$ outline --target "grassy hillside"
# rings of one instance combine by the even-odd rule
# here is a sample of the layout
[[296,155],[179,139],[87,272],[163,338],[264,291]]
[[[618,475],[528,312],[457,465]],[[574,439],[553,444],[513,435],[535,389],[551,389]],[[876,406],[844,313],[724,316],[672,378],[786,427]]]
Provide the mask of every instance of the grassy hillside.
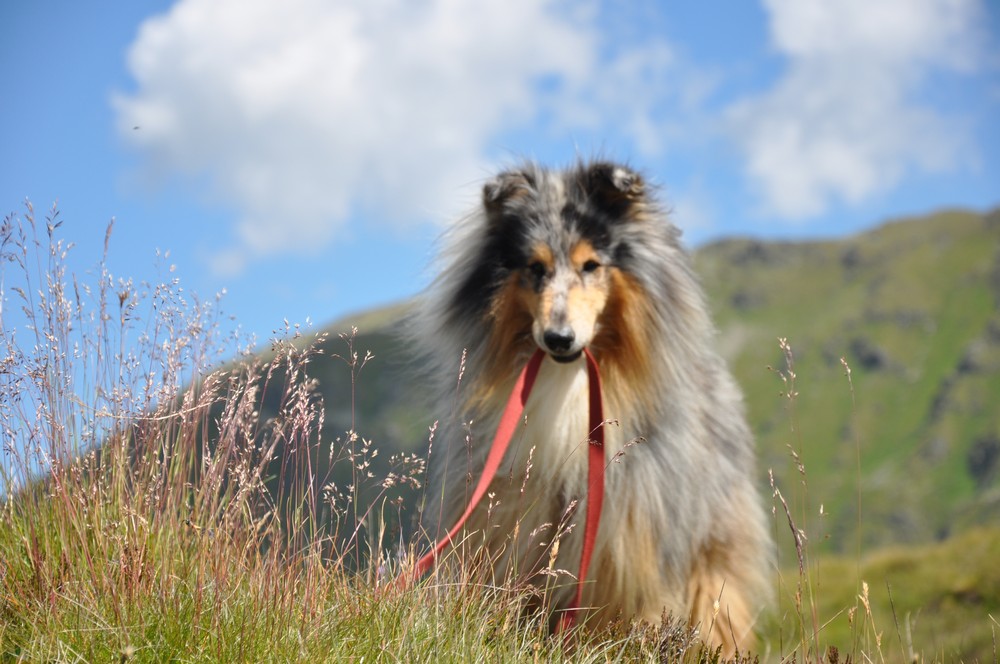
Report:
[[[751,420],[759,439],[763,467],[773,467],[781,485],[790,486],[797,471],[788,460],[788,446],[800,455],[808,474],[810,503],[815,512],[824,504],[823,528],[830,549],[850,551],[856,545],[859,464],[862,544],[928,541],[972,522],[995,521],[1000,513],[1000,303],[1000,213],[945,212],[925,218],[896,222],[847,240],[796,244],[764,244],[749,240],[726,241],[701,250],[696,261],[712,300],[724,348],[745,391]],[[786,336],[793,350],[798,395],[793,403],[774,397],[783,385],[767,367],[783,368],[785,363],[775,339]],[[841,359],[852,369],[849,383]]]
[[796,571],[783,572],[778,583],[780,599],[779,610],[768,619],[765,630],[766,644],[775,652],[787,654],[799,638],[810,644],[813,652],[828,652],[832,645],[844,655],[860,652],[882,654],[887,661],[996,662],[1000,650],[1000,565],[996,564],[1000,545],[1000,528],[973,528],[940,543],[911,546],[895,545],[874,550],[860,557],[825,555],[818,558],[803,586],[803,605],[797,606],[795,593],[801,588]]

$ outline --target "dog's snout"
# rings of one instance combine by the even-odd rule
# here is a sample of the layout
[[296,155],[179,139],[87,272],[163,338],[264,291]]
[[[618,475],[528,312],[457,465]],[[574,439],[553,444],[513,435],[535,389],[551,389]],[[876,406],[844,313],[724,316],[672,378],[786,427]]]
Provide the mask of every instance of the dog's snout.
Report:
[[544,332],[543,339],[546,346],[552,353],[563,353],[571,349],[576,336],[571,328],[566,327],[558,329],[549,329]]

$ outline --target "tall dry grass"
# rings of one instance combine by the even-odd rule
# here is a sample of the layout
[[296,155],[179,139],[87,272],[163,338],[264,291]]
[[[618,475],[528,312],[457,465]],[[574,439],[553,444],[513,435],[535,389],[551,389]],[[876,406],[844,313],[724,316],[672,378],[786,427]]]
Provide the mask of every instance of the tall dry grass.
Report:
[[[570,657],[582,661],[713,661],[685,627],[620,626],[617,631],[566,640],[550,637],[543,620],[522,613],[529,588],[495,586],[457,571],[438,573],[402,591],[389,585],[403,555],[378,525],[381,511],[398,508],[398,490],[420,484],[424,459],[401,456],[386,477],[371,476],[372,443],[353,430],[333,441],[322,440],[325,407],[321,387],[308,371],[324,340],[287,325],[265,354],[254,354],[253,342],[225,325],[220,296],[204,301],[184,289],[163,256],[160,283],[138,283],[110,274],[107,258],[113,230],[109,224],[102,254],[92,275],[80,277],[67,269],[72,246],[61,237],[61,218],[55,207],[41,220],[29,203],[23,213],[6,217],[0,230],[0,429],[4,438],[0,474],[4,496],[0,516],[0,661],[538,661]],[[354,335],[346,335],[342,359],[354,385],[371,356],[354,348]],[[276,415],[263,417],[264,394],[279,394]],[[349,483],[334,482],[332,467],[349,463]]]
[[[317,505],[311,474],[324,405],[306,370],[315,346],[275,342],[270,363],[254,359],[238,332],[222,330],[219,297],[205,302],[186,292],[175,277],[153,285],[115,278],[106,268],[111,225],[105,237],[105,252],[90,283],[66,271],[70,245],[59,236],[61,222],[54,208],[41,223],[29,205],[24,215],[5,218],[0,237],[3,251],[0,418],[4,439],[1,477],[6,495],[2,518],[2,606],[10,621],[4,631],[6,655],[54,657],[128,651],[144,641],[135,634],[136,626],[170,626],[156,639],[181,644],[192,638],[200,651],[223,657],[240,647],[217,637],[220,625],[233,620],[260,641],[279,640],[292,625],[320,611],[325,599],[318,595],[322,539],[316,535]],[[264,423],[258,416],[261,394],[279,378],[283,382],[280,416]],[[269,488],[266,474],[278,459],[281,472]],[[251,604],[232,604],[236,596],[246,596]],[[224,367],[222,361],[235,355],[241,361]]]

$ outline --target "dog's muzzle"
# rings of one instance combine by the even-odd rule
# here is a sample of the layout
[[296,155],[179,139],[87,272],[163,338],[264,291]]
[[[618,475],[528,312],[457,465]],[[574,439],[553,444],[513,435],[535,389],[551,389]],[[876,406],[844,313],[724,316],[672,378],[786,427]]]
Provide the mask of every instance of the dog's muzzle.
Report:
[[568,363],[576,360],[582,355],[583,349],[582,347],[577,348],[575,334],[571,328],[567,327],[566,328],[546,330],[543,335],[544,351],[545,349],[555,362]]

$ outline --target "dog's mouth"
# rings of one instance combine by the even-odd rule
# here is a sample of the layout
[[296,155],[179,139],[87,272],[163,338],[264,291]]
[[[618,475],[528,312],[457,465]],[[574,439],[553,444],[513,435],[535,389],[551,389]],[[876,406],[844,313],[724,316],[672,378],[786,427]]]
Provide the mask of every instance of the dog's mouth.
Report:
[[549,352],[549,356],[556,362],[565,364],[573,362],[580,358],[584,350],[580,349],[580,350],[566,354],[558,354]]

